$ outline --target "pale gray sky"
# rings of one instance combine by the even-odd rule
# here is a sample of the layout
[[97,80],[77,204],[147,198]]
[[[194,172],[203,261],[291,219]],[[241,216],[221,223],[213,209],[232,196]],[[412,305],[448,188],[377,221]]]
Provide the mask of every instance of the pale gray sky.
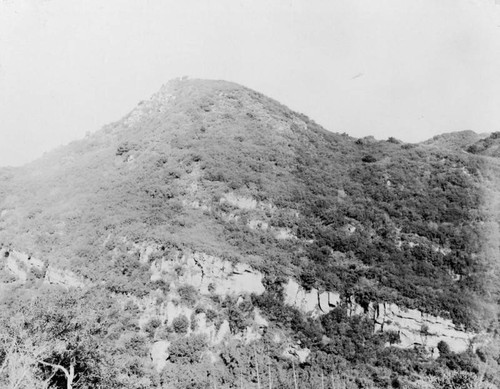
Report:
[[309,116],[330,130],[358,136],[372,135],[381,139],[393,136],[408,141],[420,141],[438,133],[467,129],[483,132],[500,130],[500,7],[495,0],[133,0],[0,0],[0,166],[24,163],[59,145],[64,144],[123,116],[140,101],[147,98],[169,79],[186,75],[195,78],[226,79],[258,90]]

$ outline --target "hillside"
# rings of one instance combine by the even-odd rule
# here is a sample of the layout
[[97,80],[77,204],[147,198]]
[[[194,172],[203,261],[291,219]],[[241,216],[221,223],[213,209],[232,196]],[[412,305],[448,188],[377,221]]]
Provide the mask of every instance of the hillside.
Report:
[[451,150],[456,151],[465,150],[466,148],[479,141],[482,137],[481,135],[469,130],[463,131],[441,134],[434,137],[422,143],[425,145],[434,146],[438,148]]
[[481,155],[493,157],[500,157],[500,132],[495,132],[486,137],[485,137],[470,145],[467,149],[468,152]]
[[[0,170],[0,246],[3,250],[2,287],[4,350],[8,350],[8,334],[17,334],[17,344],[40,344],[40,357],[31,356],[31,383],[42,379],[55,388],[63,387],[69,375],[49,365],[74,366],[81,381],[74,387],[161,388],[263,386],[257,368],[268,386],[286,388],[298,379],[302,387],[319,388],[323,378],[348,387],[443,387],[454,380],[479,379],[496,386],[500,381],[495,371],[499,355],[495,349],[499,295],[498,280],[499,162],[470,149],[482,139],[474,133],[449,134],[417,145],[391,140],[357,139],[327,131],[315,122],[254,91],[225,81],[173,80],[122,119],[77,142],[64,146],[21,168]],[[417,344],[401,339],[408,329],[394,330],[394,320],[407,312],[419,316],[413,336],[428,339]],[[456,350],[428,328],[435,323],[446,324],[449,332],[468,341]],[[466,346],[476,334],[491,338]],[[60,332],[53,329],[54,317],[66,325]],[[386,317],[376,332],[382,306]],[[9,318],[18,311],[22,325]],[[61,347],[46,347],[51,339]]]

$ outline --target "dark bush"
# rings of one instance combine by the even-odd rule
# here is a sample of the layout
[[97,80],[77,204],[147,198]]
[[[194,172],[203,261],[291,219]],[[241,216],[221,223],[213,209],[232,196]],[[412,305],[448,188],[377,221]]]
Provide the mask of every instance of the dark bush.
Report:
[[387,340],[391,345],[400,343],[401,342],[400,335],[398,331],[386,331],[385,334],[387,338]]
[[238,306],[235,305],[230,307],[229,306],[227,314],[230,327],[232,333],[235,334],[242,331],[246,328],[247,321],[246,320],[245,315]]
[[162,292],[166,294],[167,293],[170,291],[170,285],[167,283],[162,279],[157,279],[159,280],[151,281],[150,284],[150,288],[154,290],[156,289],[160,289]]
[[151,318],[146,324],[144,328],[144,330],[148,335],[151,338],[153,338],[156,330],[161,324],[161,320],[157,318]]
[[363,157],[362,158],[362,162],[369,163],[373,163],[377,161],[376,158],[371,155],[367,155]]
[[179,317],[174,318],[172,322],[172,326],[174,330],[174,332],[182,334],[187,333],[187,331],[189,327],[189,322],[188,318],[184,315],[177,316]]
[[446,342],[441,340],[438,344],[437,347],[440,354],[440,356],[444,356],[449,355],[451,351],[449,346]]
[[207,309],[205,313],[206,314],[206,318],[208,321],[213,322],[218,316],[217,312],[211,309]]
[[181,300],[181,302],[190,307],[194,306],[197,301],[197,291],[193,286],[189,285],[183,285],[178,288],[178,292]]
[[123,142],[123,143],[119,145],[116,151],[116,155],[119,156],[120,156],[127,153],[134,148],[133,147],[129,142]]
[[401,141],[394,137],[389,137],[387,141],[387,142],[395,144],[399,144],[403,143]]
[[145,337],[138,334],[134,334],[126,340],[125,345],[126,349],[130,351],[132,351],[136,354],[142,356],[147,356],[148,354],[148,348],[147,344],[146,339]]
[[195,309],[194,313],[196,314],[205,313],[206,310],[205,309],[203,306],[197,305],[195,308]]
[[169,348],[170,361],[174,363],[181,363],[186,364],[199,363],[201,360],[202,352],[206,349],[207,345],[207,341],[205,335],[194,335],[192,336],[179,338],[172,343]]

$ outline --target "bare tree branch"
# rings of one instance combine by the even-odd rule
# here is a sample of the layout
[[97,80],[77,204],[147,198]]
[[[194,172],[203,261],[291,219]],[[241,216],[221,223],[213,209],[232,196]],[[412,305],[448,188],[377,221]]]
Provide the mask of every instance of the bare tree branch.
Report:
[[73,380],[75,375],[74,369],[74,365],[73,360],[70,364],[69,372],[67,369],[60,365],[53,364],[40,360],[38,360],[38,362],[44,365],[49,366],[57,370],[58,369],[62,371],[65,375],[67,380],[67,389],[71,389],[72,387]]

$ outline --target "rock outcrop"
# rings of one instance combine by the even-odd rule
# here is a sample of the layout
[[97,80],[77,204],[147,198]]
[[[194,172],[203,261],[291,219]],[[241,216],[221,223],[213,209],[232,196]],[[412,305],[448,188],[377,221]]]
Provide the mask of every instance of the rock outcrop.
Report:
[[318,316],[321,314],[325,314],[329,312],[341,303],[340,294],[333,292],[325,291],[321,292],[314,288],[307,290],[302,287],[293,279],[289,279],[287,284],[284,287],[284,300],[285,304],[292,306],[307,314],[314,316]]
[[19,283],[25,283],[31,276],[35,278],[42,279],[46,283],[59,285],[67,288],[72,287],[85,287],[84,281],[70,270],[58,268],[47,264],[41,260],[24,253],[5,247],[0,247],[0,260],[5,262],[3,268],[13,275]]
[[164,257],[156,260],[151,264],[152,280],[158,280],[162,279],[172,282],[177,285],[190,285],[197,289],[203,295],[215,294],[221,296],[248,294],[254,293],[259,295],[266,291],[262,282],[264,276],[259,272],[253,269],[248,265],[241,263],[234,263],[203,253],[198,252],[190,253],[184,253],[179,251],[169,254],[168,258]]
[[299,363],[304,363],[307,359],[311,352],[310,349],[306,348],[302,348],[298,345],[289,345],[284,351],[282,355],[287,358],[292,359],[297,359]]
[[[447,343],[452,352],[463,352],[474,345],[474,341],[478,334],[457,329],[452,320],[427,314],[415,309],[406,309],[391,303],[370,303],[366,310],[353,299],[345,302],[349,315],[367,315],[374,323],[376,331],[395,331],[399,336],[400,342],[392,346],[403,348],[423,347],[432,352],[436,352],[438,343],[442,341]],[[341,304],[341,299],[338,293],[326,291],[321,292],[316,289],[306,290],[293,279],[289,279],[288,283],[284,286],[284,299],[285,304],[292,306],[313,317],[328,313],[337,306]]]
[[233,193],[226,193],[220,200],[220,204],[226,203],[237,208],[245,210],[253,210],[257,208],[258,202],[254,199],[250,197],[240,196]]
[[[183,285],[191,285],[202,295],[235,296],[250,294],[261,294],[265,291],[262,274],[246,264],[232,262],[200,252],[190,252],[174,251],[151,260],[159,248],[145,243],[133,245],[142,263],[151,262],[152,281],[163,279],[176,288]],[[427,314],[415,309],[406,309],[391,303],[370,303],[366,309],[353,300],[345,302],[349,315],[367,315],[374,323],[376,331],[392,331],[398,334],[400,342],[393,345],[402,348],[423,347],[434,353],[440,340],[446,342],[452,352],[463,352],[473,345],[477,334],[457,329],[452,320]],[[230,333],[228,321],[224,321],[217,329],[213,323],[208,322],[204,313],[195,314],[193,309],[170,299],[159,306],[147,299],[142,301],[142,314],[138,322],[142,328],[153,317],[159,318],[164,324],[171,326],[174,319],[182,315],[195,322],[189,332],[206,335],[211,344],[218,344]],[[84,281],[70,271],[48,266],[42,261],[20,252],[2,246],[0,250],[0,258],[4,263],[4,269],[14,276],[19,283],[26,283],[31,273],[37,273],[45,282],[66,287],[85,287]],[[284,303],[314,317],[326,314],[342,303],[340,294],[330,291],[321,291],[314,288],[306,290],[292,278],[284,286]],[[249,327],[241,340],[250,341],[259,337],[259,328],[268,326],[267,320],[256,310],[255,315],[255,330]],[[241,203],[239,198],[238,205],[251,205],[247,199]],[[237,199],[230,198],[235,204]]]
[[405,309],[390,303],[378,303],[380,304],[370,305],[367,313],[374,321],[376,331],[393,331],[399,333],[400,343],[394,345],[403,348],[408,348],[416,346],[422,346],[431,351],[435,351],[439,342],[443,341],[447,343],[451,351],[456,352],[463,352],[473,345],[474,339],[478,334],[459,330],[450,319],[440,317],[427,314],[415,309]]
[[72,272],[68,270],[59,269],[51,266],[49,266],[46,271],[44,281],[48,283],[62,286],[68,288],[70,287],[81,288],[85,286],[85,282],[82,279]]
[[166,365],[169,354],[168,350],[170,346],[170,342],[166,340],[161,340],[153,343],[151,347],[150,354],[153,364],[159,373]]

